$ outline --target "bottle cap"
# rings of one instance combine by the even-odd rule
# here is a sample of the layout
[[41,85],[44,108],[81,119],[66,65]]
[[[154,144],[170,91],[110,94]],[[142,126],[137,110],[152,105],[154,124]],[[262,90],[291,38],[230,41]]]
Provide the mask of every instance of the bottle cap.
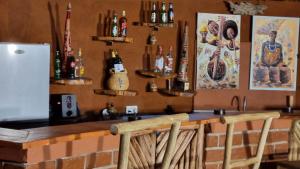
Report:
[[78,53],[79,56],[83,55],[82,54],[81,48],[79,48]]
[[126,14],[125,10],[124,9],[122,12],[122,16],[124,16],[125,18]]

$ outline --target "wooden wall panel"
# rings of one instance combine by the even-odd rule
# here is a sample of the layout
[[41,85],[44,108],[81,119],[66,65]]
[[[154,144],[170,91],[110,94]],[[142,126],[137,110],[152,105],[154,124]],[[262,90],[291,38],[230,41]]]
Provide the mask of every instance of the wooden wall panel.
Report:
[[[86,76],[93,78],[93,85],[89,86],[63,86],[51,85],[50,89],[51,93],[73,93],[77,95],[79,105],[83,113],[89,114],[97,114],[99,110],[105,107],[106,103],[110,101],[114,103],[119,111],[125,111],[125,105],[138,105],[141,112],[162,112],[166,105],[172,105],[176,111],[189,111],[195,108],[201,108],[230,107],[230,100],[234,95],[247,96],[250,109],[258,109],[275,106],[280,106],[285,104],[285,95],[295,93],[289,92],[274,92],[252,91],[248,90],[249,63],[250,53],[251,17],[248,16],[242,17],[242,33],[241,37],[242,41],[241,52],[241,88],[237,90],[200,90],[194,98],[178,97],[171,97],[163,96],[157,93],[149,93],[145,92],[145,86],[151,79],[144,78],[136,74],[135,71],[142,68],[142,57],[145,49],[147,37],[151,29],[147,27],[135,26],[130,23],[139,21],[139,12],[141,4],[141,0],[70,0],[72,7],[71,26],[72,46],[77,53],[79,47],[82,48],[86,66]],[[26,0],[22,1],[16,0],[0,0],[0,42],[17,42],[32,43],[45,42],[55,46],[51,27],[55,26],[59,34],[60,46],[62,49],[62,40],[64,27],[65,11],[68,1],[66,0]],[[103,88],[103,84],[105,60],[105,52],[112,48],[118,49],[120,54],[129,73],[130,85],[130,89],[139,90],[139,95],[135,97],[112,97],[93,94],[93,89]],[[219,0],[171,0],[174,2],[175,18],[176,22],[181,21],[188,21],[190,26],[189,31],[189,78],[192,84],[194,71],[195,39],[196,12],[223,13],[228,13],[223,1]],[[97,27],[99,20],[99,16],[103,17],[108,14],[108,10],[115,10],[120,16],[121,10],[126,10],[129,23],[129,36],[134,38],[134,44],[115,44],[111,47],[102,42],[93,41],[91,37],[97,35]],[[270,6],[264,15],[291,16],[300,16],[298,10],[300,6],[299,2],[260,1]],[[177,51],[178,29],[161,28],[156,34],[158,39],[158,43],[164,46],[165,52],[169,45],[173,45]],[[165,80],[154,79],[160,88],[165,86]],[[51,63],[51,74],[53,77],[53,57]],[[51,21],[50,8],[52,10],[54,23]],[[157,50],[153,49],[154,55]]]

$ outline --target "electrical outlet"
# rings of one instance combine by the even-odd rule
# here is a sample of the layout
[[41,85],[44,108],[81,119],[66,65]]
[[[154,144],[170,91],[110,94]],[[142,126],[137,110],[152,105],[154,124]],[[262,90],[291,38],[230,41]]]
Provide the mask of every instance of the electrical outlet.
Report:
[[126,106],[126,114],[137,114],[138,112],[138,106],[134,105],[132,106]]

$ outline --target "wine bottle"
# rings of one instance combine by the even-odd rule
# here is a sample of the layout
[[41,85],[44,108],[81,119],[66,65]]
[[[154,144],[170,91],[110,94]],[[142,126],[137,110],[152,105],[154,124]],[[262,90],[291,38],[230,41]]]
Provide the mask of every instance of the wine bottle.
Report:
[[174,23],[174,14],[173,3],[169,3],[168,16],[168,22],[170,23]]
[[55,66],[55,70],[54,74],[55,74],[54,76],[55,80],[60,80],[61,78],[61,60],[60,51],[58,50],[56,50],[55,60],[55,64],[54,68]]
[[76,65],[75,60],[75,58],[73,52],[74,51],[71,51],[69,56],[67,58],[67,77],[70,79],[74,79],[75,77],[75,63]]
[[115,72],[124,72],[125,70],[121,59],[117,51],[116,50],[112,50],[112,65]]
[[151,14],[151,18],[150,19],[151,23],[157,23],[158,21],[157,13],[156,4],[157,3],[153,2],[152,7]]
[[167,23],[168,22],[168,18],[166,8],[166,3],[164,2],[162,2],[162,5],[160,15],[160,22],[163,23]]
[[120,35],[118,36],[122,37],[126,37],[128,32],[127,26],[127,22],[126,13],[123,9],[122,13],[122,17],[121,17],[119,22],[120,28]]

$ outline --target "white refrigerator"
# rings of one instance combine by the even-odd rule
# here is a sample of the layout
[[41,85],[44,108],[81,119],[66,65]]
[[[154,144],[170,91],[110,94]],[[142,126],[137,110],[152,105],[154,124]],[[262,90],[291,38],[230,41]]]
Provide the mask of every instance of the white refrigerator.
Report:
[[9,43],[0,43],[0,122],[19,121],[45,119],[49,119],[49,98],[50,54],[50,44],[31,44]]

